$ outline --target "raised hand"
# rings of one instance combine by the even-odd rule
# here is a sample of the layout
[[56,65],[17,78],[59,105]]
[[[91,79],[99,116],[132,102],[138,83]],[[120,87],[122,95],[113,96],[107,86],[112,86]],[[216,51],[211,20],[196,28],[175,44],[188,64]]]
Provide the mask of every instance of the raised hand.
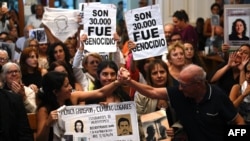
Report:
[[242,60],[241,63],[238,67],[239,70],[243,70],[245,66],[248,62],[249,60],[249,56],[244,56],[243,58],[242,56]]
[[126,81],[130,80],[131,79],[130,74],[130,72],[126,69],[122,67],[121,67],[119,71],[118,72],[117,79],[118,81],[126,83]]
[[52,111],[51,111],[49,115],[48,120],[49,123],[47,124],[51,125],[56,121],[58,120],[58,111],[56,110]]
[[130,40],[128,42],[128,48],[131,50],[135,48],[136,46],[135,42],[134,42]]
[[238,65],[240,64],[235,62],[237,56],[237,52],[234,52],[229,55],[228,64],[227,63],[228,66],[233,67]]

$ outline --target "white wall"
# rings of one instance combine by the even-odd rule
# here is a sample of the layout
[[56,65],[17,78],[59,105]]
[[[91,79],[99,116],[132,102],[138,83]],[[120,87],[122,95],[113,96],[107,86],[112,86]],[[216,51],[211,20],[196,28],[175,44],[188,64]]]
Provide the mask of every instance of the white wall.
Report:
[[161,7],[162,15],[163,22],[166,23],[172,22],[172,16],[175,11],[183,9],[188,13],[190,22],[192,24],[194,24],[197,18],[200,17],[201,17],[205,19],[209,17],[210,17],[211,11],[210,12],[210,7],[215,0],[156,0],[156,3],[159,3]]
[[[205,19],[209,17],[210,17],[211,12],[210,11],[210,7],[215,0],[154,0],[157,1],[155,2],[160,4],[162,15],[163,23],[167,23],[172,22],[172,16],[175,11],[183,9],[188,13],[191,25],[192,24],[194,24],[197,18],[200,17],[204,18]],[[139,5],[138,4],[139,0],[123,0],[124,4],[126,6],[125,10],[128,10],[138,8]],[[102,0],[100,1],[106,3],[110,2],[116,4],[119,0]],[[152,0],[148,0],[150,5],[152,2]]]

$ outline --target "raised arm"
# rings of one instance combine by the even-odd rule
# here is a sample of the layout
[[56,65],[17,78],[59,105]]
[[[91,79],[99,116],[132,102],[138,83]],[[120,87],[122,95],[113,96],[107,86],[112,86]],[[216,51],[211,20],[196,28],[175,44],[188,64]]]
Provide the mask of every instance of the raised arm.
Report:
[[127,84],[135,89],[140,93],[146,96],[151,98],[162,99],[166,100],[167,98],[167,90],[164,86],[164,88],[155,88],[151,86],[144,84],[141,83],[131,79],[130,76],[130,74],[128,70],[124,68],[120,68],[119,72],[118,73],[118,80]]
[[241,92],[241,85],[237,84],[235,84],[232,88],[230,92],[230,93],[229,97],[230,99],[233,103],[236,108],[238,108],[240,104],[241,104],[245,97],[249,95],[250,93],[250,86],[249,84],[243,92]]
[[216,72],[212,77],[210,80],[211,83],[213,83],[217,81],[231,68],[237,65],[236,63],[235,65],[235,61],[237,53],[235,52],[233,53],[231,53],[228,60],[228,63],[224,66],[216,71]]
[[72,98],[70,98],[73,105],[77,105],[79,102],[80,101],[87,101],[85,100],[100,98],[112,95],[112,92],[119,86],[120,86],[121,83],[117,80],[109,84],[102,87],[102,88],[90,91],[76,91],[72,92],[71,97]]

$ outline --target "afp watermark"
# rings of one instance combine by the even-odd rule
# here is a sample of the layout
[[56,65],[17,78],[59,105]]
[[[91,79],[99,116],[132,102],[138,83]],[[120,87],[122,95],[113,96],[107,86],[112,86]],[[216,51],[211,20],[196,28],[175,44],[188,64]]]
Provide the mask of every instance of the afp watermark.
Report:
[[250,137],[250,125],[230,125],[226,126],[226,129],[224,134],[225,140],[226,141],[230,140],[235,139],[242,141],[249,141]]

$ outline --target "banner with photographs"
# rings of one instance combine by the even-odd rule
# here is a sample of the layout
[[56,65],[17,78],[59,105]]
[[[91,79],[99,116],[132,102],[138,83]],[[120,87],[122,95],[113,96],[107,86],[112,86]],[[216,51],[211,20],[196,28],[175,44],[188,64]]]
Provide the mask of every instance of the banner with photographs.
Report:
[[37,29],[33,29],[29,30],[29,37],[32,38],[38,39],[36,40],[40,43],[47,43],[47,36],[45,31],[44,28],[35,28]]
[[139,60],[151,57],[159,56],[163,54],[167,53],[167,44],[164,33],[163,26],[159,4],[155,4],[157,5],[146,6],[148,7],[143,7],[127,11],[125,14],[126,24],[128,32],[129,38],[131,40],[135,42],[136,46],[133,50],[132,48],[133,59],[135,60]]
[[230,45],[230,49],[232,50],[236,50],[240,47],[239,46],[245,43],[250,43],[250,4],[234,4],[232,5],[225,5],[224,8],[224,41]]
[[166,132],[169,127],[168,119],[167,119],[166,115],[166,111],[164,110],[160,110],[158,111],[142,115],[141,116],[140,118],[142,123],[142,127],[144,131],[145,139],[145,141],[171,141],[171,138],[167,136],[167,134]]
[[54,136],[59,138],[59,140],[64,141],[124,141],[139,141],[138,123],[136,109],[134,102],[131,101],[129,102],[111,103],[105,106],[97,104],[80,106],[81,105],[75,106],[67,106],[61,110],[58,110],[59,114],[59,118],[58,122],[54,126]]

